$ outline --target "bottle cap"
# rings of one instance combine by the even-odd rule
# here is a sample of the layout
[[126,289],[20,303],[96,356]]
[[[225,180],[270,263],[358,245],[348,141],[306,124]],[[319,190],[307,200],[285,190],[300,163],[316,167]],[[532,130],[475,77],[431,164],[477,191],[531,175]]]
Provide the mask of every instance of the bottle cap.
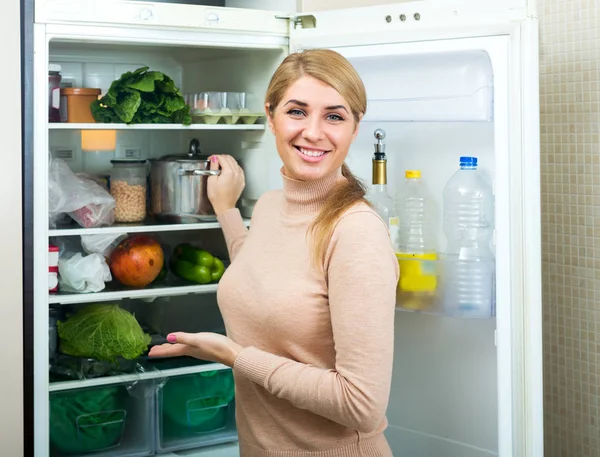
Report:
[[477,167],[478,161],[479,160],[475,157],[462,156],[461,158],[460,156],[460,166],[464,166]]
[[374,146],[375,146],[375,155],[383,155],[383,157],[377,157],[378,160],[381,160],[385,158],[384,154],[385,152],[385,143],[382,141],[385,139],[386,135],[385,131],[382,129],[376,129],[374,132],[374,136],[377,141]]
[[405,177],[409,179],[417,179],[421,178],[421,171],[419,170],[406,170],[405,173]]

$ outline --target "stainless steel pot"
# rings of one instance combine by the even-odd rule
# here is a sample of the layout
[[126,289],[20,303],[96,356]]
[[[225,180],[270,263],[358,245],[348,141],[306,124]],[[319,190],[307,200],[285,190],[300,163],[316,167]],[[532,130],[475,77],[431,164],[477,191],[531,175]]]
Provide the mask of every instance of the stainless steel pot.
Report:
[[214,210],[207,196],[207,185],[208,177],[221,174],[219,170],[210,170],[210,162],[208,156],[201,155],[198,140],[193,138],[190,143],[188,155],[169,155],[150,160],[151,168],[150,174],[151,204],[152,214],[158,219],[166,222],[183,223],[190,223],[202,221],[216,221]]

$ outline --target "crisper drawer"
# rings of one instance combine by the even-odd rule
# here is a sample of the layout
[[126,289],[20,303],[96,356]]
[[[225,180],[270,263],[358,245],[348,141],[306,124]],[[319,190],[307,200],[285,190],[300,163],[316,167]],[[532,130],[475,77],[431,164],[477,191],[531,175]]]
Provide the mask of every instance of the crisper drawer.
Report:
[[210,371],[168,378],[161,389],[157,393],[157,434],[156,452],[168,452],[214,445],[237,440],[237,433],[235,421],[234,381],[231,368],[226,370]]
[[79,389],[50,392],[50,445],[52,457],[74,456],[115,457],[123,456],[132,457],[142,457],[154,454],[154,441],[152,437],[154,426],[155,394],[156,390],[154,381],[145,381],[135,383],[108,385]]

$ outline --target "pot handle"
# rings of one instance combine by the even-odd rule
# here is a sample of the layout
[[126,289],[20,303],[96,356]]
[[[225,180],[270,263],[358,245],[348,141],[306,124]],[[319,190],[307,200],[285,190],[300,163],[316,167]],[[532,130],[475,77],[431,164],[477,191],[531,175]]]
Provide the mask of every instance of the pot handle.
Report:
[[202,170],[200,169],[188,170],[180,168],[177,173],[181,176],[185,175],[186,176],[203,176],[207,175],[212,176],[216,176],[220,175],[221,171],[219,170]]

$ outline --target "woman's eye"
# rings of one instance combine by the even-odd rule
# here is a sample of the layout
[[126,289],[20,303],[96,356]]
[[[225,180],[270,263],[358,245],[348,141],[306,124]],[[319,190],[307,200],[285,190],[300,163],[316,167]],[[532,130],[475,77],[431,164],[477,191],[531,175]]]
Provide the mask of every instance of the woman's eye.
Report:
[[288,112],[288,114],[295,116],[300,116],[304,115],[304,112],[302,110],[298,109],[290,109]]
[[329,119],[327,120],[338,121],[342,121],[344,120],[343,117],[337,114],[329,114],[327,118]]

